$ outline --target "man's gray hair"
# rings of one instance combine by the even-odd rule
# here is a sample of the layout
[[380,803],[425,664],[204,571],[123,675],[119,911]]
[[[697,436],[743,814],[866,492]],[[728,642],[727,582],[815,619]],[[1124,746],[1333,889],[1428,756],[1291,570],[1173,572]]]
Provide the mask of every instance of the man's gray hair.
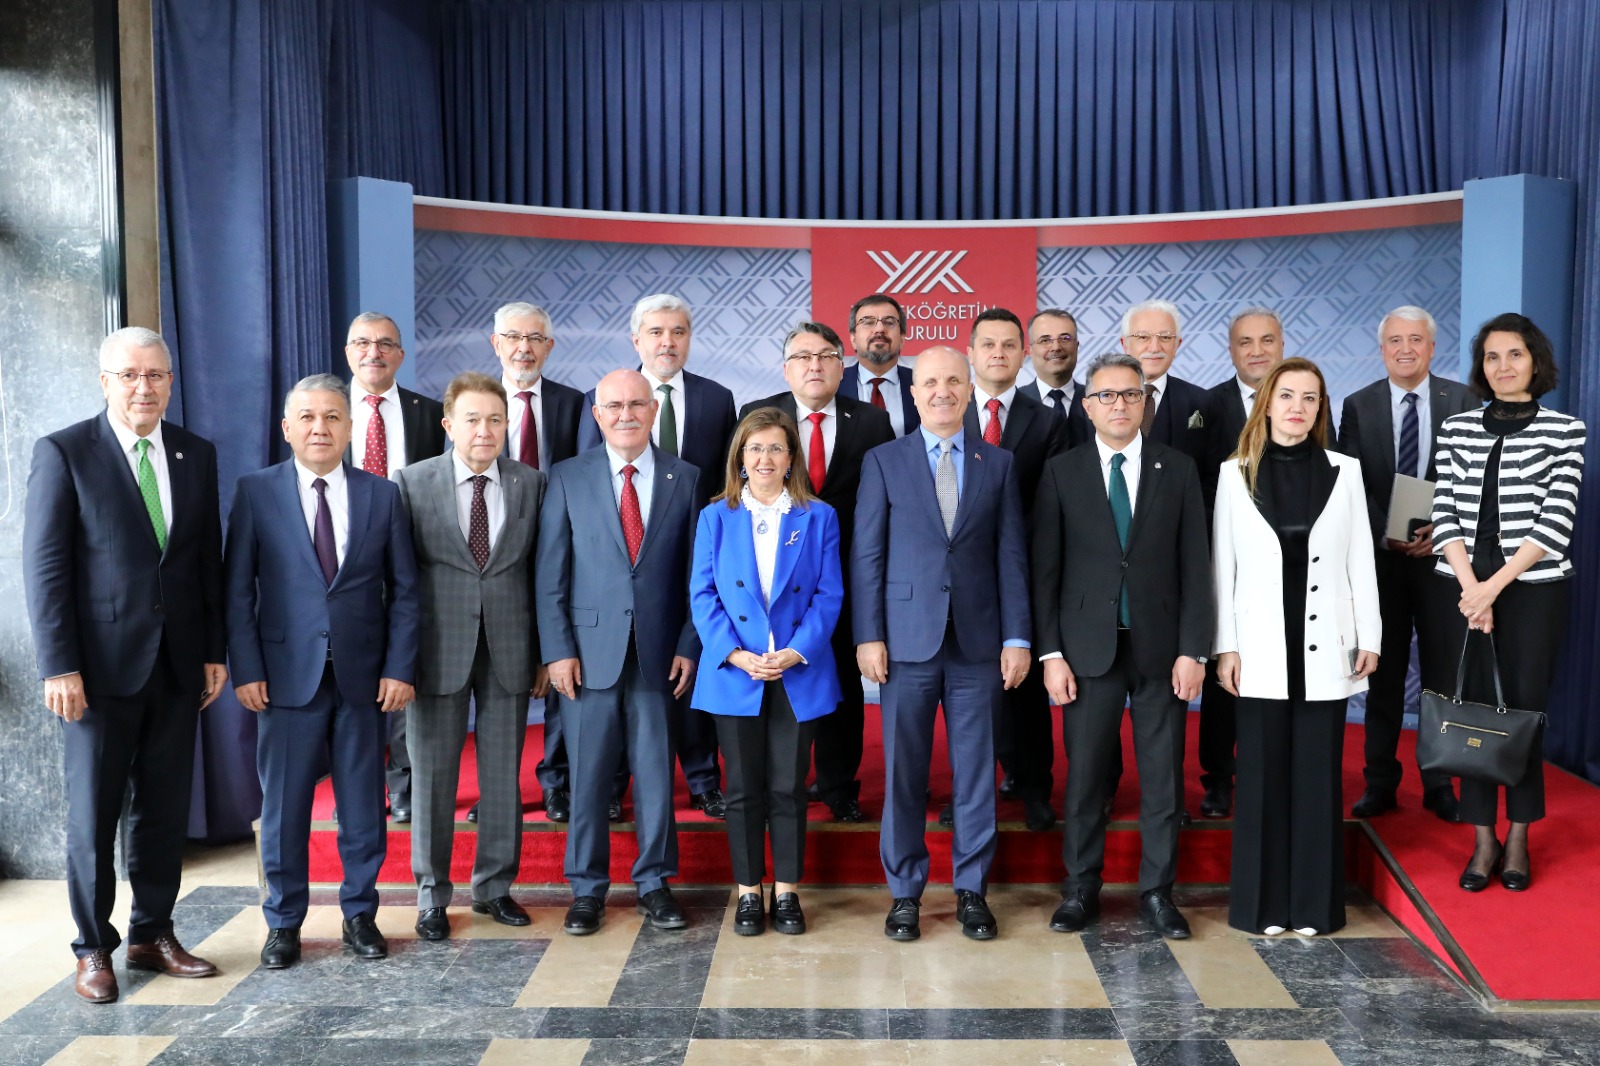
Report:
[[160,349],[165,359],[168,369],[172,369],[172,360],[170,351],[160,334],[145,327],[129,326],[117,330],[106,336],[101,344],[98,357],[100,371],[116,374],[123,368],[110,366],[109,361],[119,348],[139,349],[156,347]]
[[637,335],[641,327],[644,316],[649,313],[663,311],[678,311],[683,313],[692,333],[692,313],[688,303],[676,295],[664,293],[644,297],[635,305],[630,318],[630,334]]
[[334,392],[340,396],[348,412],[350,408],[348,385],[340,377],[329,373],[320,373],[307,376],[299,380],[286,394],[284,402],[284,418],[288,419],[290,412],[290,404],[295,394],[321,391]]
[[1119,336],[1126,337],[1131,333],[1130,321],[1133,316],[1146,311],[1157,311],[1165,313],[1171,317],[1174,325],[1174,332],[1181,337],[1182,333],[1181,315],[1175,304],[1164,300],[1152,299],[1140,302],[1129,308],[1122,317]]
[[1252,306],[1244,309],[1233,315],[1229,322],[1228,333],[1231,341],[1233,331],[1242,320],[1249,317],[1267,317],[1273,321],[1279,334],[1283,334],[1283,326],[1281,318],[1275,310],[1264,306]]
[[347,329],[347,333],[360,325],[371,323],[386,323],[393,327],[397,340],[402,342],[403,348],[403,338],[397,322],[389,316],[374,311],[364,311],[355,316]]
[[1380,348],[1385,340],[1385,325],[1391,318],[1411,322],[1421,322],[1425,324],[1430,342],[1436,341],[1437,327],[1435,319],[1427,310],[1413,305],[1404,305],[1388,312],[1380,321],[1377,332]]
[[1086,395],[1095,391],[1092,387],[1093,378],[1099,371],[1115,368],[1126,368],[1136,373],[1142,386],[1146,384],[1146,379],[1142,364],[1138,358],[1125,352],[1114,352],[1095,357],[1088,364],[1084,378]]
[[541,307],[524,301],[515,301],[499,307],[494,314],[494,332],[502,332],[507,318],[538,317],[544,324],[542,332],[548,337],[553,337],[553,323],[548,312]]

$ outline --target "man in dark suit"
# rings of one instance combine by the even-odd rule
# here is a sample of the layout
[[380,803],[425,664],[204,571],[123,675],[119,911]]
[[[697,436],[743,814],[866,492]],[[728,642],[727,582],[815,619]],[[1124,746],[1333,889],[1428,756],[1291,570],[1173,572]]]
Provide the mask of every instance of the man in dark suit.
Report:
[[257,762],[263,793],[260,844],[268,935],[260,960],[267,969],[292,966],[300,957],[300,927],[308,909],[308,845],[313,792],[323,767],[329,765],[340,810],[338,844],[345,877],[340,892],[344,944],[362,959],[384,957],[388,944],[374,922],[379,899],[375,883],[387,844],[382,799],[385,714],[403,710],[412,700],[420,621],[416,570],[407,517],[396,484],[341,462],[352,433],[347,388],[338,377],[322,373],[302,379],[287,395],[282,429],[294,458],[240,478],[230,515],[225,555],[229,652],[239,703],[259,715]]
[[[886,412],[841,392],[842,350],[839,334],[823,323],[803,322],[793,328],[784,341],[783,372],[791,390],[747,404],[739,413],[740,420],[757,408],[774,406],[796,420],[805,454],[794,461],[808,470],[814,492],[838,513],[840,531],[840,553],[845,589],[849,587],[849,565],[856,500],[863,458],[868,450],[895,438]],[[864,816],[859,805],[859,772],[863,749],[864,699],[846,596],[832,640],[842,699],[837,711],[818,719],[813,750],[817,792],[839,822],[861,822]]]
[[[1015,385],[1025,354],[1025,339],[1021,319],[1005,308],[990,308],[979,314],[973,324],[968,352],[974,379],[973,401],[964,417],[965,430],[1013,454],[1012,468],[1021,499],[1025,524],[1030,518],[1041,471],[1047,460],[1067,450],[1069,422]],[[1057,819],[1049,801],[1052,789],[1053,736],[1048,699],[1038,670],[1031,670],[1023,682],[1003,695],[996,739],[997,755],[1025,809],[1025,823],[1030,830],[1041,832],[1053,827]],[[954,812],[947,809],[941,812],[941,821]]]
[[535,601],[541,645],[552,685],[566,702],[573,789],[565,873],[575,892],[563,929],[581,936],[599,929],[610,884],[607,810],[615,768],[624,753],[632,776],[639,853],[631,871],[639,893],[638,909],[658,929],[682,929],[687,923],[666,882],[676,874],[677,848],[672,801],[672,749],[669,707],[689,692],[701,645],[688,611],[688,580],[699,493],[696,468],[650,444],[657,403],[644,374],[619,369],[599,382],[593,414],[605,443],[553,468],[540,520]]
[[[722,485],[728,449],[737,420],[732,393],[721,384],[683,369],[689,357],[692,326],[690,307],[680,298],[666,293],[640,299],[631,315],[631,339],[658,406],[651,438],[658,448],[689,463],[699,474],[694,505],[696,516]],[[709,817],[722,818],[727,810],[722,793],[714,722],[709,714],[690,707],[687,690],[674,699],[672,710],[677,756],[689,789],[691,807],[704,810]],[[586,450],[600,444],[602,433],[594,419],[586,419],[580,431],[580,450]],[[587,398],[593,405],[596,394],[592,391]]]
[[1123,350],[1139,359],[1145,376],[1147,398],[1141,428],[1146,439],[1183,450],[1200,468],[1206,461],[1207,433],[1205,423],[1206,390],[1169,373],[1182,342],[1181,317],[1175,305],[1163,300],[1148,300],[1132,306],[1124,315],[1120,326]]
[[906,318],[902,307],[891,295],[879,293],[860,298],[850,309],[850,327],[853,348],[859,362],[844,369],[841,385],[842,393],[886,411],[897,437],[917,430],[919,418],[912,396],[912,370],[899,362],[905,339]]
[[1037,312],[1028,322],[1028,352],[1036,377],[1034,381],[1018,388],[1030,394],[1068,422],[1067,448],[1089,441],[1093,433],[1081,403],[1085,388],[1073,380],[1079,353],[1078,325],[1069,311],[1048,307]]
[[211,443],[163,419],[173,384],[170,354],[158,333],[133,326],[108,335],[98,355],[106,412],[41,438],[35,447],[25,506],[23,575],[46,707],[62,720],[67,818],[67,886],[75,925],[76,993],[91,1002],[111,1002],[119,995],[110,955],[122,940],[111,922],[117,880],[112,858],[125,794],[130,801],[126,859],[133,900],[128,935],[127,964],[183,977],[213,976],[217,967],[186,952],[173,935],[172,910],[179,888],[190,801],[197,713],[217,697],[225,680],[216,453]]
[[477,771],[482,810],[472,874],[472,909],[508,926],[528,926],[530,917],[509,895],[520,865],[523,815],[520,775],[529,695],[542,696],[545,680],[533,616],[534,550],[546,476],[502,454],[506,432],[506,397],[498,381],[469,371],[451,381],[444,394],[445,426],[455,444],[451,453],[402,470],[398,482],[407,509],[419,573],[421,609],[430,623],[423,631],[417,673],[417,699],[407,711],[416,769],[417,817],[413,830],[412,867],[418,886],[418,935],[430,941],[447,938],[457,787],[470,710],[475,710]]
[[[440,402],[396,385],[396,375],[406,357],[397,324],[385,315],[365,311],[354,318],[348,328],[345,352],[352,377],[352,440],[344,461],[379,477],[394,478],[402,467],[444,454],[446,443]],[[411,821],[411,766],[407,746],[405,713],[388,716],[389,746],[386,768],[390,812],[397,824]]]
[[1064,861],[1068,874],[1064,899],[1050,920],[1052,930],[1081,931],[1099,912],[1107,817],[1102,804],[1125,705],[1130,707],[1140,789],[1140,912],[1162,937],[1188,938],[1188,924],[1170,899],[1177,871],[1186,703],[1199,694],[1214,629],[1212,582],[1204,506],[1198,470],[1185,454],[1142,436],[1139,427],[1145,392],[1138,360],[1119,353],[1094,360],[1086,378],[1088,414],[1096,429],[1096,440],[1046,464],[1032,529],[1037,646],[1051,699],[1062,706],[1067,772]]
[[[1415,626],[1423,683],[1443,690],[1457,649],[1439,646],[1437,619],[1455,612],[1454,595],[1444,606],[1429,598],[1438,594],[1430,524],[1422,525],[1408,541],[1386,536],[1390,498],[1396,473],[1436,481],[1433,446],[1445,418],[1481,406],[1467,385],[1429,373],[1437,328],[1431,315],[1420,307],[1404,306],[1391,311],[1380,324],[1379,339],[1387,376],[1347,397],[1342,408],[1338,448],[1361,462],[1371,531],[1379,550],[1375,556],[1384,638],[1377,670],[1371,676],[1365,711],[1365,790],[1351,812],[1357,818],[1375,817],[1395,808],[1403,768],[1395,756],[1405,708],[1405,682],[1410,663],[1411,633]],[[1459,805],[1449,777],[1423,773],[1423,805],[1445,821],[1456,821]]]
[[[1229,349],[1235,375],[1208,390],[1206,415],[1207,451],[1200,472],[1208,516],[1211,512],[1220,466],[1233,454],[1263,378],[1283,357],[1283,329],[1277,312],[1265,307],[1249,307],[1234,316],[1229,326]],[[1207,664],[1207,679],[1202,691],[1198,743],[1204,793],[1200,813],[1211,818],[1226,818],[1232,811],[1236,737],[1236,698],[1217,682],[1215,661]]]
[[[581,391],[548,378],[543,372],[556,342],[552,319],[544,308],[520,300],[497,308],[490,341],[501,367],[501,382],[509,406],[503,454],[537,470],[548,471],[554,464],[577,455],[580,424],[588,421],[588,406]],[[543,752],[536,768],[548,820],[566,823],[569,809],[568,763],[558,697],[546,692],[543,707]],[[468,820],[476,823],[480,809],[476,804],[468,811]]]
[[954,348],[936,347],[920,354],[913,395],[920,418],[919,430],[866,454],[856,512],[851,577],[858,664],[864,677],[881,686],[887,797],[880,836],[880,853],[894,900],[884,927],[891,940],[914,940],[920,935],[919,911],[930,868],[926,841],[926,797],[936,713],[942,705],[954,781],[953,877],[959,922],[966,937],[983,940],[997,936],[997,923],[985,900],[988,872],[995,850],[994,723],[1002,690],[1016,687],[1028,673],[1030,632],[1026,538],[1012,455],[962,427],[972,388],[968,360]]

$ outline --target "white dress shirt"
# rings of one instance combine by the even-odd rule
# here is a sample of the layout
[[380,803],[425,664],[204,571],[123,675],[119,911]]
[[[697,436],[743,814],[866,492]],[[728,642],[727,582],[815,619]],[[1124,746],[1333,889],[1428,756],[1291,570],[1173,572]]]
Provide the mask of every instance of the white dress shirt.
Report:
[[987,407],[989,399],[996,399],[1000,401],[999,416],[1002,435],[1008,423],[1009,415],[1017,390],[1014,384],[998,395],[990,396],[974,379],[973,402],[977,415],[980,436],[986,430],[990,416]]
[[648,447],[634,460],[624,460],[609,444],[605,444],[610,470],[614,499],[620,512],[624,482],[622,468],[631,463],[637,471],[631,479],[640,503],[641,523],[647,530],[653,493],[654,467],[653,451]]
[[[549,454],[546,429],[542,406],[542,381],[542,376],[530,386],[519,386],[502,376],[502,386],[506,389],[508,405],[506,456],[514,459],[519,458],[522,426],[522,421],[530,405],[533,413],[538,447],[539,470],[546,471],[549,467]],[[516,394],[522,391],[532,392],[532,396],[526,405]]]
[[1236,376],[1236,384],[1239,390],[1244,411],[1247,419],[1251,415],[1257,394],[1257,388],[1248,385]]
[[160,421],[148,436],[141,438],[131,428],[108,416],[108,420],[129,465],[137,489],[138,483],[139,454],[137,450],[137,442],[142,439],[150,441],[147,453],[155,474],[160,502],[167,530],[171,531],[173,516],[171,482]]
[[[488,479],[484,486],[484,495],[487,513],[489,540],[491,551],[496,543],[504,524],[506,510],[504,493],[498,463],[491,463],[484,474]],[[459,526],[464,538],[470,538],[472,500],[474,495],[472,478],[477,476],[456,452],[452,452],[456,483],[456,498]]]
[[314,544],[318,494],[311,483],[320,476],[326,483],[325,495],[331,515],[338,565],[342,566],[345,556],[348,537],[349,513],[347,481],[342,462],[326,475],[318,475],[303,465],[296,459],[294,463],[302,507],[308,530]]
[[[1049,385],[1041,379],[1036,379],[1036,384],[1040,401],[1049,409],[1053,409],[1058,406],[1056,401],[1049,395],[1054,387]],[[1062,401],[1060,406],[1064,409],[1064,413],[1071,413],[1065,409],[1070,407],[1075,389],[1075,383],[1069,379],[1067,383],[1060,387],[1062,394]]]
[[[754,551],[763,599],[770,609],[772,598],[772,586],[780,538],[782,517],[790,511],[793,502],[786,489],[781,492],[779,498],[771,505],[760,503],[745,485],[741,492],[741,504],[750,513]],[[769,624],[767,652],[775,651],[775,640]]]
[[871,405],[873,392],[872,379],[881,376],[885,379],[879,388],[896,437],[904,436],[906,429],[906,421],[897,363],[883,371],[879,371],[866,361],[858,359],[858,399]]
[[[837,405],[836,398],[831,397],[820,411],[824,416],[820,425],[824,449],[824,471],[830,468],[837,435]],[[802,454],[800,463],[809,470],[811,442],[813,427],[809,417],[814,411],[800,397],[795,396],[797,420]]]
[[[659,402],[662,398],[658,390],[661,385],[669,385],[671,389],[670,398],[676,416],[677,450],[681,456],[687,432],[684,372],[681,368],[670,378],[662,381],[641,364],[640,371],[645,377],[651,389],[652,399]],[[659,434],[661,415],[665,405],[657,409],[656,418],[652,431],[652,441],[660,446]]]
[[[1151,418],[1158,410],[1165,397],[1166,379],[1169,374],[1163,374],[1159,378],[1147,379],[1146,386],[1147,397],[1151,388],[1156,389]],[[1146,403],[1151,402],[1147,399]]]
[[[382,396],[378,406],[383,419],[387,451],[387,475],[391,480],[395,479],[398,470],[406,466],[406,460],[403,413],[398,385],[393,384]],[[368,428],[372,415],[372,406],[366,398],[370,394],[354,382],[351,395],[352,423],[351,456],[354,467],[365,469],[365,453]]]
[[[1431,408],[1427,377],[1414,392],[1403,389],[1390,380],[1393,441],[1392,445],[1398,473],[1425,479],[1431,452]],[[1413,470],[1398,470],[1398,450],[1402,432],[1405,407],[1404,398],[1408,395],[1415,395],[1418,424],[1418,468]]]
[[1099,452],[1100,463],[1105,490],[1109,499],[1112,456],[1122,454],[1126,458],[1122,468],[1122,473],[1127,486],[1130,502],[1130,515],[1136,512],[1142,450],[1143,434],[1136,434],[1130,442],[1120,453],[1108,446],[1097,434],[1094,441]]

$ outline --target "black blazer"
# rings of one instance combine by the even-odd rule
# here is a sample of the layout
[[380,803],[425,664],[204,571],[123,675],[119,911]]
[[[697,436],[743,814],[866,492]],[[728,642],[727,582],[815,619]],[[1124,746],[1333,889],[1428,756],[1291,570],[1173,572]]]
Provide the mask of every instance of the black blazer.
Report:
[[185,686],[202,687],[204,663],[226,663],[216,451],[208,441],[167,421],[160,425],[171,486],[173,519],[164,553],[160,548],[139,488],[105,413],[40,438],[35,447],[25,506],[23,572],[40,678],[80,672],[87,693],[126,697],[139,691],[151,675],[163,636],[177,677]]
[[[1383,378],[1353,393],[1344,400],[1337,443],[1338,450],[1359,460],[1367,499],[1368,516],[1373,536],[1381,541],[1387,525],[1389,505],[1395,471],[1394,428],[1388,378]],[[1431,441],[1436,445],[1440,437],[1442,422],[1451,415],[1478,409],[1483,404],[1466,384],[1430,374],[1428,384],[1430,405]],[[1434,449],[1430,449],[1426,468],[1427,480],[1437,480]]]
[[1200,470],[1207,513],[1211,512],[1214,503],[1220,467],[1234,453],[1248,417],[1238,385],[1237,376],[1232,376],[1206,392],[1207,406],[1204,416],[1206,424],[1206,452]]
[[[399,386],[406,466],[443,454],[448,448],[447,438],[442,425],[443,407],[439,401]],[[353,444],[346,449],[344,460],[347,465],[354,465]],[[351,406],[360,402],[361,389],[352,387]]]
[[[695,499],[695,515],[723,487],[728,449],[737,421],[733,396],[730,390],[714,380],[684,371],[684,404],[687,435],[680,435],[678,457],[696,467],[699,474]],[[580,420],[578,450],[582,452],[602,444],[604,439],[594,418]],[[592,388],[584,396],[586,404],[592,406],[595,401],[595,392]],[[647,379],[653,383],[655,379],[646,374]]]
[[1148,439],[1158,443],[1175,447],[1190,457],[1199,468],[1206,464],[1208,436],[1206,427],[1207,390],[1169,374],[1166,379]]
[[[913,371],[903,364],[897,362],[895,377],[899,383],[906,435],[910,434],[920,427],[920,417],[913,400],[911,389],[913,378]],[[859,397],[859,385],[861,377],[860,363],[847,366],[844,370],[840,388],[840,392],[854,398]]]
[[1095,445],[1074,449],[1048,462],[1042,475],[1031,532],[1036,657],[1059,651],[1078,675],[1099,677],[1112,667],[1117,647],[1119,594],[1124,577],[1128,584],[1132,647],[1136,665],[1146,676],[1166,676],[1178,655],[1209,657],[1215,622],[1208,530],[1197,467],[1183,452],[1146,439],[1143,443],[1139,479],[1127,552],[1119,544],[1100,464],[1100,452]]
[[[1085,390],[1084,384],[1073,382],[1064,410],[1058,406],[1050,409],[1059,417],[1064,418],[1067,424],[1066,447],[1072,448],[1089,441],[1093,436],[1093,429],[1083,406]],[[1025,392],[1041,402],[1045,403],[1045,391],[1037,380],[1018,387],[1018,392]]]
[[[1022,503],[1025,520],[1031,516],[1041,473],[1046,462],[1067,450],[1067,421],[1036,398],[1018,388],[1002,434],[1000,446],[1014,455],[1013,469]],[[980,411],[975,398],[968,407],[964,419],[966,431],[981,437],[981,426],[988,413]]]

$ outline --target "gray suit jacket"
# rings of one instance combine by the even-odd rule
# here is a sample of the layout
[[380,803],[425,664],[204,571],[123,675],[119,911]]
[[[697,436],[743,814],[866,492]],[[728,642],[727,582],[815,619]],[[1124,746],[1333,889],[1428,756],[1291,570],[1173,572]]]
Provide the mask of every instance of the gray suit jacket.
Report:
[[459,526],[453,452],[401,468],[396,478],[409,515],[418,568],[422,613],[416,688],[425,695],[445,695],[461,691],[467,684],[476,652],[480,620],[486,636],[493,669],[501,686],[509,692],[530,691],[539,657],[533,607],[538,519],[546,488],[546,475],[503,456],[497,462],[506,515],[504,525],[494,543],[486,568],[480,573]]

